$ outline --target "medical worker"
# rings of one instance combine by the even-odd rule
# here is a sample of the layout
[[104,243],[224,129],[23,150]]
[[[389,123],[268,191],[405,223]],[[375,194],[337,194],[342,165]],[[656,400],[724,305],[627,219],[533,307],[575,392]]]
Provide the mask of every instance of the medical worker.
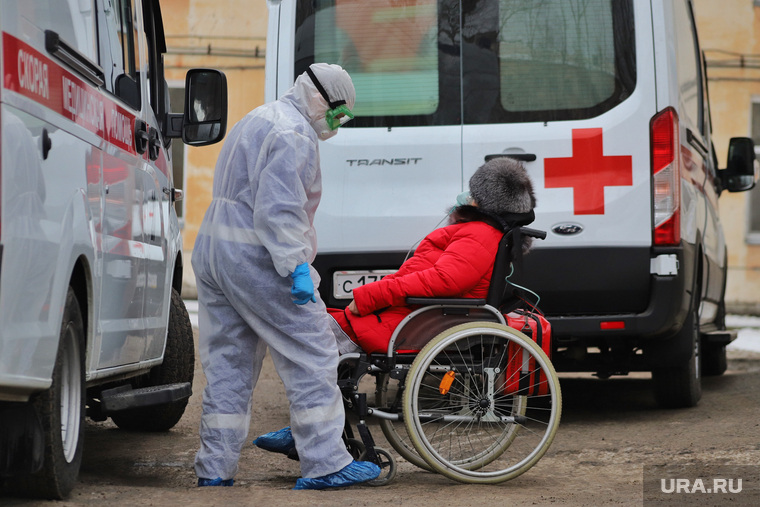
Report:
[[350,76],[340,66],[316,63],[296,79],[294,86],[278,100],[256,108],[231,129],[218,160],[215,171],[212,202],[205,215],[193,250],[192,263],[196,275],[199,304],[199,350],[207,385],[204,391],[199,450],[194,461],[199,486],[232,486],[240,454],[248,435],[253,390],[259,375],[267,345],[277,371],[284,384],[289,402],[292,443],[300,459],[302,475],[294,489],[318,489],[356,484],[379,477],[380,468],[374,463],[353,461],[341,439],[345,416],[337,381],[338,352],[326,308],[315,289],[320,279],[310,264],[315,259],[317,242],[312,220],[322,195],[318,142],[335,136],[339,126],[351,119],[356,94]]

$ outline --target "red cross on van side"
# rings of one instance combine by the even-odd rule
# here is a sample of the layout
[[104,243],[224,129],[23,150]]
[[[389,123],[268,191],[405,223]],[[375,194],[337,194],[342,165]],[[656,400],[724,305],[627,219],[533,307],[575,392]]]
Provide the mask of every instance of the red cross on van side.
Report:
[[604,214],[604,188],[610,186],[632,186],[632,156],[603,156],[603,136],[601,127],[589,129],[572,129],[572,157],[546,158],[544,164],[545,188],[573,188],[574,215]]

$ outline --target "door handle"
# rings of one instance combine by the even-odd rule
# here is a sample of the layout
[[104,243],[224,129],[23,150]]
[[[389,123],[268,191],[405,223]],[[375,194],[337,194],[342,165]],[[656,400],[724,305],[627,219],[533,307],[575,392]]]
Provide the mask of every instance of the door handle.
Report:
[[42,150],[42,154],[43,160],[46,160],[50,151],[52,147],[52,141],[46,128],[43,128],[42,133],[41,146]]
[[138,154],[143,154],[147,150],[149,139],[148,128],[145,122],[139,119],[135,119],[135,149]]
[[498,154],[490,154],[485,156],[485,161],[487,162],[493,159],[506,157],[511,158],[522,161],[529,162],[535,161],[537,158],[535,154],[527,153],[502,153]]
[[149,156],[150,160],[155,160],[159,157],[161,145],[157,130],[153,128],[149,128],[149,133],[148,148]]

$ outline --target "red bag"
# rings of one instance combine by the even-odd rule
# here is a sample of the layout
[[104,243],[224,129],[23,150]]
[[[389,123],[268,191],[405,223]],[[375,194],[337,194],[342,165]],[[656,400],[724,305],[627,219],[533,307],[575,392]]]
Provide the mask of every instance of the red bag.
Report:
[[[508,394],[525,395],[548,395],[548,384],[544,371],[538,370],[535,359],[517,344],[510,342],[508,349],[509,360],[506,370],[504,393]],[[522,310],[517,310],[506,315],[508,326],[530,337],[550,358],[551,354],[551,326],[547,319],[541,314]]]

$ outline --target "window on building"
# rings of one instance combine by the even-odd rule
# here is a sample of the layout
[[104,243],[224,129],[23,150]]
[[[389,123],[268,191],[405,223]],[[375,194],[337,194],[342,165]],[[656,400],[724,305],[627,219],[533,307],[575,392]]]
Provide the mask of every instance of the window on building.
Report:
[[[748,194],[749,199],[747,235],[746,240],[748,244],[760,244],[760,186],[756,186]],[[755,144],[755,152],[757,157],[760,158],[760,97],[753,98],[751,113],[751,136]]]

